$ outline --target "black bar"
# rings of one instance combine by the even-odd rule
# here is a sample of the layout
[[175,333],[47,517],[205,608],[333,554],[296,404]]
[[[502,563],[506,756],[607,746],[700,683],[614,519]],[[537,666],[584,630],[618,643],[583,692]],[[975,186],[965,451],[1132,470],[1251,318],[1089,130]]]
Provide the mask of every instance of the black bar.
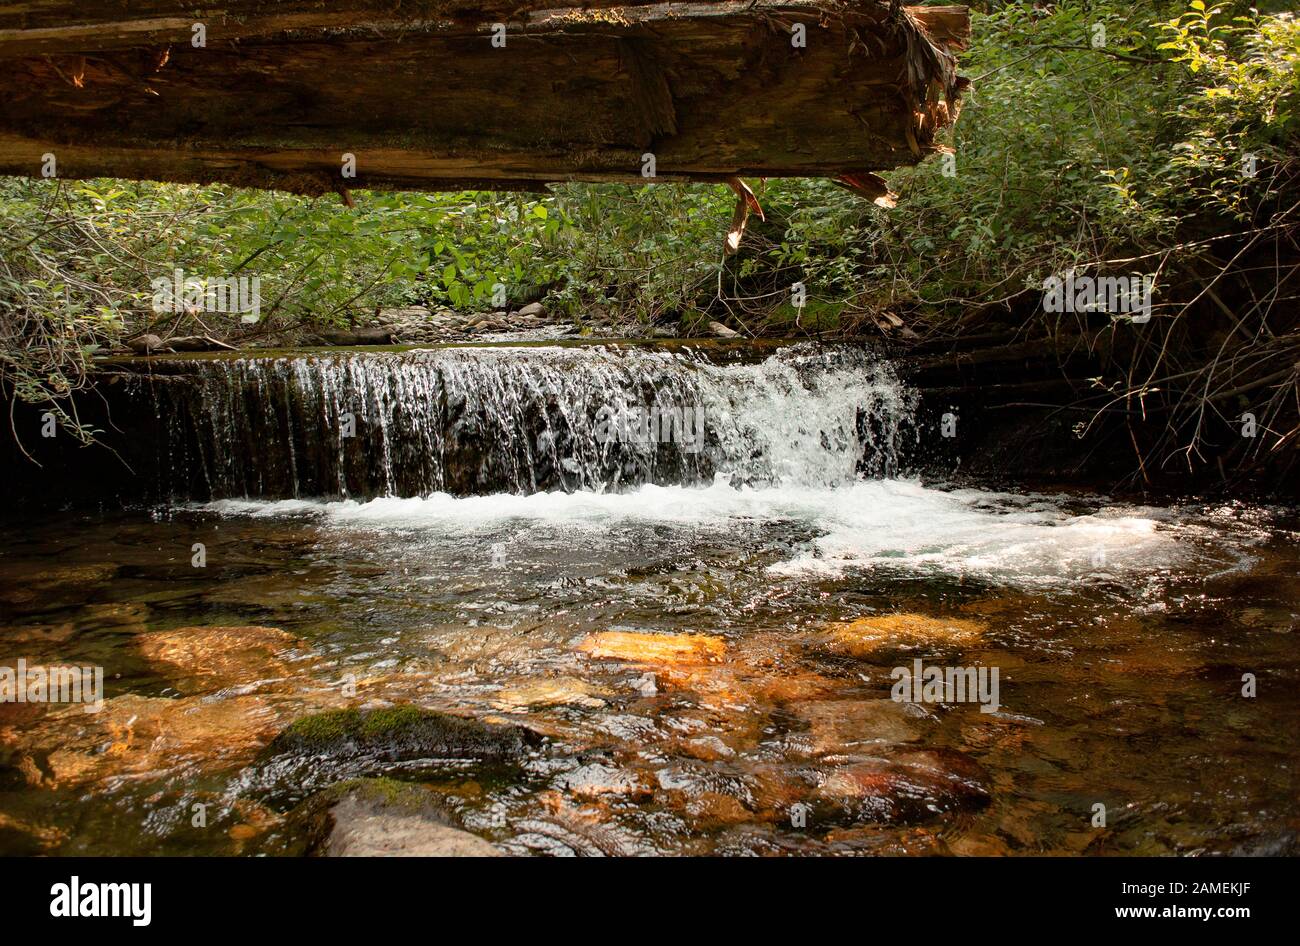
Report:
[[[70,859],[0,860],[0,893],[7,933],[38,928],[154,935],[284,935],[399,934],[402,929],[471,930],[496,938],[506,929],[587,931],[602,936],[688,935],[690,930],[767,931],[776,915],[810,933],[847,922],[869,938],[891,928],[972,933],[982,925],[988,935],[1047,922],[1042,931],[1092,929],[1185,930],[1192,925],[1228,937],[1259,920],[1276,925],[1293,915],[1293,860],[1282,858],[1226,859],[1097,858],[704,860],[625,859],[615,863],[554,863],[539,859],[434,860],[414,859]],[[53,917],[54,884],[68,885],[75,875],[81,884],[149,884],[149,925],[136,926],[131,917]]]

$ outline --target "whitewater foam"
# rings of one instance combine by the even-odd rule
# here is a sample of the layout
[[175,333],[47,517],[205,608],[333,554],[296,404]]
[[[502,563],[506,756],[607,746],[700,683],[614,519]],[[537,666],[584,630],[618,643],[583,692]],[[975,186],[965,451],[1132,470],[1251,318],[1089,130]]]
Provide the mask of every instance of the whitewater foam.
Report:
[[966,575],[1012,584],[1054,584],[1078,579],[1157,575],[1195,563],[1228,565],[1235,560],[1227,545],[1206,540],[1218,532],[1183,512],[1105,503],[1102,499],[1058,498],[967,489],[942,490],[911,480],[864,480],[834,489],[808,486],[734,487],[722,476],[704,488],[649,485],[624,493],[560,492],[459,497],[439,493],[421,498],[379,498],[364,502],[220,500],[197,508],[230,516],[311,516],[332,529],[471,537],[513,528],[566,530],[595,546],[635,526],[651,525],[694,534],[725,533],[741,525],[788,524],[805,527],[813,536],[768,566],[769,574],[794,578],[837,577],[857,571],[881,569]]

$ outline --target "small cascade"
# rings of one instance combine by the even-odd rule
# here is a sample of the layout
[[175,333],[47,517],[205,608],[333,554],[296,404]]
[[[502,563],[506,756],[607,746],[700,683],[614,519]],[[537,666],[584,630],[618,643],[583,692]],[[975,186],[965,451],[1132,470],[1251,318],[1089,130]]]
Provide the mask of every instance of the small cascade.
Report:
[[151,398],[161,429],[159,467],[161,493],[174,499],[415,496],[443,492],[459,495],[511,492],[620,490],[648,483],[694,485],[728,474],[733,483],[832,486],[862,477],[897,473],[900,438],[911,421],[915,400],[884,360],[861,348],[804,345],[782,348],[758,363],[718,364],[696,353],[613,347],[512,347],[423,350],[400,353],[348,353],[195,361],[186,366],[186,383],[157,384],[140,377],[138,395]]

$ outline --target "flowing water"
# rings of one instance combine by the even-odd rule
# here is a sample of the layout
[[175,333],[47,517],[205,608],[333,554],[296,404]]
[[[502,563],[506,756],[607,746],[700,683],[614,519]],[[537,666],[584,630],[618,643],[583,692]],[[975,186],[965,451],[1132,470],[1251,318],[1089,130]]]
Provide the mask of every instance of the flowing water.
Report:
[[[344,706],[416,705],[527,726],[546,737],[545,749],[510,774],[446,760],[394,773],[434,789],[467,827],[512,853],[1219,853],[1293,850],[1300,820],[1297,518],[1294,511],[1233,502],[1141,506],[1089,494],[1002,492],[925,482],[907,469],[916,399],[868,352],[788,348],[748,363],[717,364],[683,352],[508,349],[215,361],[196,369],[197,385],[150,385],[160,422],[161,486],[172,500],[133,511],[18,518],[3,527],[0,661],[104,667],[104,710],[0,703],[0,853],[254,853],[297,798],[258,795],[244,775],[271,735],[304,714]],[[928,666],[997,669],[997,700],[892,700],[898,669]]]
[[166,455],[161,471],[164,492],[174,497],[418,496],[437,491],[465,493],[617,490],[645,483],[701,484],[720,472],[743,481],[834,485],[862,475],[886,475],[896,470],[913,403],[886,363],[857,348],[786,348],[755,364],[716,365],[699,354],[599,347],[506,347],[420,350],[399,354],[190,361],[194,384],[162,384],[139,379],[132,394],[154,399]]

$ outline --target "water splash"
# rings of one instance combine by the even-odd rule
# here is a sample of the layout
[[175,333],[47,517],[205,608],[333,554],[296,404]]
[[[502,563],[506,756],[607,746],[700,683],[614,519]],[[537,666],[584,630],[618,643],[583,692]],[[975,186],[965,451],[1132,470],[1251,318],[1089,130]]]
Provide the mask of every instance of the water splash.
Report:
[[677,537],[683,547],[727,543],[758,530],[752,547],[764,549],[766,580],[805,583],[868,574],[957,576],[1011,586],[1077,588],[1088,582],[1119,582],[1133,589],[1162,583],[1187,571],[1207,573],[1241,569],[1253,560],[1250,549],[1268,534],[1256,526],[1215,520],[1215,511],[1192,507],[1165,509],[1112,503],[1101,497],[1057,497],[967,489],[943,490],[908,480],[861,480],[831,488],[804,485],[740,487],[723,475],[706,487],[648,485],[627,492],[554,492],[523,495],[392,497],[359,502],[225,500],[200,507],[220,515],[258,518],[307,517],[342,535],[364,535],[367,546],[392,544],[394,551],[457,549],[456,556],[485,559],[487,542],[509,539],[513,560],[530,541],[545,549],[579,546],[599,558],[635,534],[651,545]]

